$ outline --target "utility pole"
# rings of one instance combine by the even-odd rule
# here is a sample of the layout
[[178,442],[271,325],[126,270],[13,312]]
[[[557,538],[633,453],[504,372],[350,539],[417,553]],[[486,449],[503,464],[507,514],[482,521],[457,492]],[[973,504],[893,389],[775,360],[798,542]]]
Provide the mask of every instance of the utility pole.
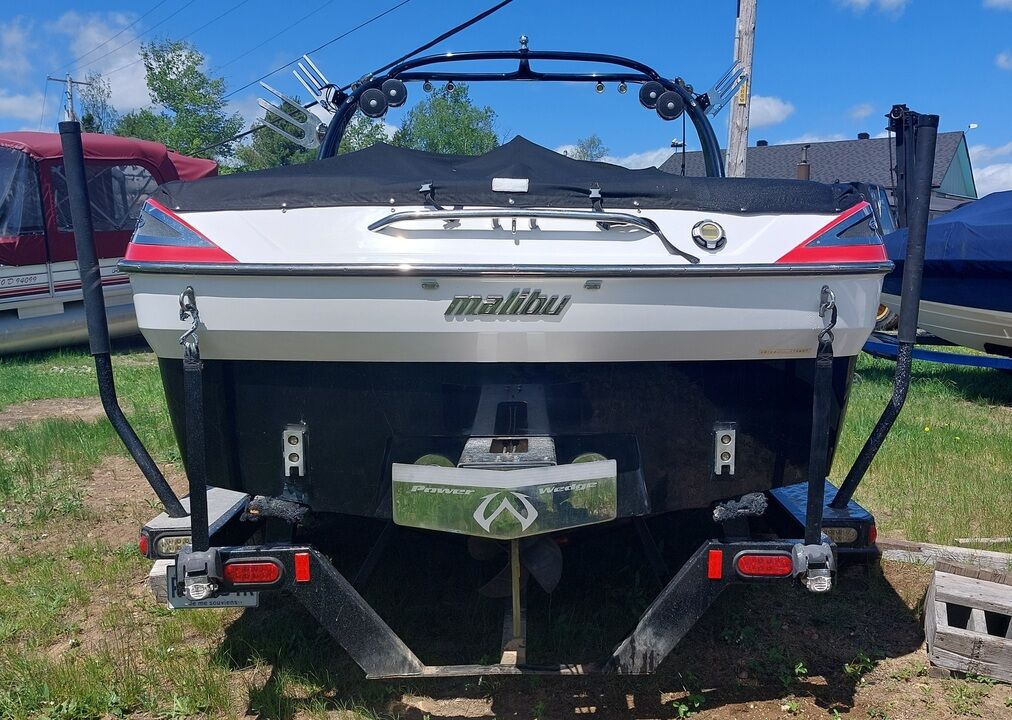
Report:
[[756,8],[757,0],[738,0],[735,40],[735,59],[741,63],[746,79],[741,85],[731,107],[726,162],[726,174],[730,177],[744,177],[746,169],[746,155],[748,143],[749,114],[752,80],[753,52],[756,21]]
[[65,84],[65,121],[76,121],[76,114],[74,108],[74,104],[73,91],[74,85],[91,85],[91,82],[73,80],[69,72],[65,78],[55,78],[51,76],[47,76],[47,81],[59,82]]

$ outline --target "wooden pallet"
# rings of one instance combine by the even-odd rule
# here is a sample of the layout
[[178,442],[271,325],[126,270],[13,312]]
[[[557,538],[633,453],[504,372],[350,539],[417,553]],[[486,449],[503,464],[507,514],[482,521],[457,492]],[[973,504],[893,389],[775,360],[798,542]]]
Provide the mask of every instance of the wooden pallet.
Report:
[[1012,683],[1012,574],[1001,570],[955,564],[939,559],[925,602],[925,629],[929,658],[933,665],[955,671],[989,676],[995,679]]

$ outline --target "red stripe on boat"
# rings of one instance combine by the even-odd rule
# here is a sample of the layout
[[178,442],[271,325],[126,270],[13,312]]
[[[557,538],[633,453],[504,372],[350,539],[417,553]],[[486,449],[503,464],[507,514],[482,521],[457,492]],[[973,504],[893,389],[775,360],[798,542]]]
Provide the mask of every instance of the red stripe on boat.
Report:
[[843,240],[839,244],[821,245],[810,245],[856,215],[870,211],[870,203],[861,202],[835,218],[810,236],[796,247],[781,257],[776,263],[783,264],[828,264],[862,262],[881,262],[889,260],[882,242],[870,244],[847,244]]

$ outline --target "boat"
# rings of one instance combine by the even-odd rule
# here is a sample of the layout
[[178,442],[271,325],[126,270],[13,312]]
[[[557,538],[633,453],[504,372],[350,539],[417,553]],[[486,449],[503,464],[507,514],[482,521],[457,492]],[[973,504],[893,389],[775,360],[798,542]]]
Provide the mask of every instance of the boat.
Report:
[[[307,501],[313,511],[389,518],[392,469],[434,454],[457,466],[471,437],[552,437],[559,465],[590,452],[616,461],[622,517],[707,507],[716,501],[803,480],[808,469],[813,377],[824,286],[837,298],[832,436],[838,436],[856,356],[873,328],[882,278],[890,266],[874,224],[868,188],[790,180],[692,178],[572,159],[518,137],[480,157],[444,156],[382,144],[302,165],[164,185],[150,197],[120,269],[131,278],[140,329],[158,357],[177,437],[186,437],[179,295],[191,286],[200,315],[205,404],[221,413],[208,452],[209,484],[272,497],[284,491],[285,457],[269,439],[296,425],[322,439],[306,457]],[[738,431],[733,458],[719,462],[727,427]],[[340,142],[335,119],[324,149]],[[697,107],[691,120],[710,126]]]
[[[1012,357],[1012,191],[992,193],[978,200],[967,203],[928,223],[922,293],[918,324],[923,329],[951,343],[991,354]],[[902,272],[906,248],[907,231],[903,229],[885,236],[886,248],[897,268],[884,279],[883,302],[894,312],[899,306]]]
[[[863,184],[726,178],[709,114],[733,96],[742,74],[701,94],[637,61],[612,55],[529,50],[523,37],[520,49],[404,58],[343,89],[321,80],[314,110],[333,114],[319,129],[307,111],[302,140],[320,139],[319,160],[303,165],[161,185],[146,202],[120,268],[132,281],[139,327],[156,355],[189,486],[188,497],[176,497],[117,404],[109,345],[99,320],[90,334],[103,403],[112,424],[166,509],[140,531],[139,549],[153,561],[153,589],[174,608],[255,606],[261,593],[284,592],[301,603],[371,677],[423,677],[521,673],[652,672],[724,589],[735,583],[792,580],[815,594],[832,588],[838,545],[874,552],[874,519],[851,498],[903,403],[909,381],[909,353],[900,358],[892,400],[838,492],[827,482],[858,354],[874,326],[883,277],[891,268],[881,236],[880,189]],[[639,104],[668,121],[685,116],[698,135],[709,176],[692,178],[570,158],[518,136],[480,156],[442,155],[381,144],[343,155],[336,152],[355,112],[376,118],[404,102],[407,82],[560,82],[640,86]],[[391,536],[421,551],[425,537],[446,564],[506,554],[510,565],[482,591],[511,598],[503,624],[503,654],[496,664],[425,664],[360,593]],[[549,593],[562,581],[562,550],[634,530],[663,587],[627,637],[601,663],[539,666],[526,657],[525,577]],[[937,118],[895,106],[890,127],[911,132],[914,228],[924,229]],[[79,169],[74,217],[85,249],[90,241]],[[450,68],[448,64],[516,62],[508,73]],[[655,530],[683,535],[664,548],[680,569],[669,574]],[[69,158],[78,155],[74,123],[61,125]],[[101,317],[102,295],[88,282],[89,317]],[[365,543],[370,546],[350,577],[345,560]],[[919,278],[918,243],[912,243],[907,276]],[[916,298],[910,295],[900,328],[910,325]],[[82,278],[96,278],[97,265],[82,263]],[[433,577],[444,596],[458,593]],[[541,68],[565,62],[563,73]]]
[[[57,133],[21,131],[0,133],[0,280],[0,355],[62,346],[84,342],[87,336],[71,221],[60,139]],[[137,330],[128,278],[115,267],[123,255],[144,201],[159,184],[180,179],[191,180],[217,173],[217,165],[213,161],[185,156],[148,141],[91,133],[83,135],[98,253],[102,267],[110,331],[114,337],[134,335]]]

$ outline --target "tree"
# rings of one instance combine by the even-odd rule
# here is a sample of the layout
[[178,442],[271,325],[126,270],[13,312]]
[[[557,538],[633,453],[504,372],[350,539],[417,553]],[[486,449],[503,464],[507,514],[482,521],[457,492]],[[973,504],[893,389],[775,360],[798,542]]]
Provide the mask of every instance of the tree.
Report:
[[392,143],[400,146],[433,152],[467,155],[477,155],[487,152],[501,144],[495,128],[497,114],[490,106],[478,107],[470,100],[467,84],[457,84],[452,89],[442,88],[412,108],[393,137]]
[[[116,129],[116,134],[153,140],[186,154],[228,159],[234,152],[234,143],[229,139],[241,130],[244,119],[237,113],[229,114],[226,110],[224,78],[210,76],[203,70],[204,56],[193,46],[183,41],[163,40],[142,45],[141,54],[146,73],[146,80],[151,100],[155,107],[132,112],[122,117]],[[220,145],[204,152],[199,151],[219,143]]]
[[116,127],[119,115],[111,103],[111,83],[99,73],[91,72],[86,77],[87,84],[81,86],[80,96],[82,113],[81,122],[83,131],[88,132],[101,133],[112,132]]
[[575,159],[582,160],[597,161],[607,155],[609,150],[598,135],[593,134],[589,136],[578,140],[574,148],[569,152],[569,156]]
[[388,127],[382,121],[369,118],[357,113],[349,123],[342,138],[338,153],[344,153],[356,151],[370,146],[378,142],[389,142]]
[[[314,159],[317,154],[316,149],[307,149],[289,140],[278,133],[261,124],[262,129],[255,133],[251,142],[237,148],[236,155],[239,162],[234,171],[241,172],[304,163]],[[387,130],[382,122],[357,114],[346,128],[338,153],[352,152],[388,139]],[[273,116],[271,120],[298,137],[299,130],[282,119]],[[305,114],[305,111],[284,102],[281,109],[292,115]]]
[[[238,164],[234,169],[238,172],[243,172],[304,163],[314,158],[316,154],[314,150],[305,148],[276,132],[262,122],[258,122],[254,127],[258,128],[249,143],[237,147],[236,154]],[[301,120],[315,117],[299,107],[284,101],[281,106],[283,111]],[[271,121],[295,136],[299,136],[302,131],[287,121],[271,114]]]

